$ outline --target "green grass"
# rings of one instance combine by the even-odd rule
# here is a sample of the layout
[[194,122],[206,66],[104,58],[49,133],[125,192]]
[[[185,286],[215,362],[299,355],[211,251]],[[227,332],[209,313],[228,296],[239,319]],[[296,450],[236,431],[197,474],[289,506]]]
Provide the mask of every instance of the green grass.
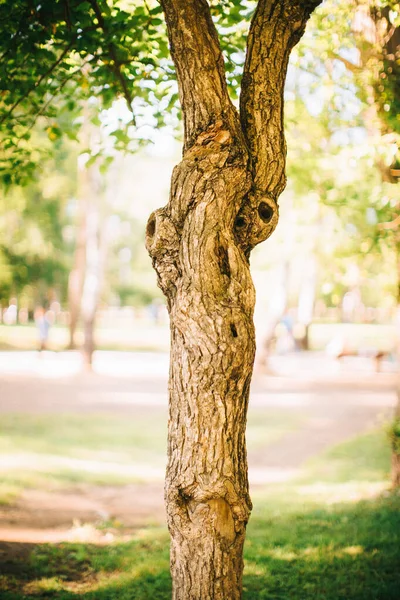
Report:
[[79,544],[36,545],[21,562],[16,560],[9,568],[12,574],[3,576],[1,600],[17,600],[36,598],[44,598],[71,599],[79,597],[90,598],[94,600],[130,600],[134,598],[138,600],[169,598],[171,593],[171,585],[169,573],[169,545],[168,536],[165,530],[158,529],[148,532],[143,532],[127,543],[118,543],[107,547]]
[[[394,493],[372,500],[363,500],[357,503],[340,503],[327,507],[315,502],[300,502],[297,497],[288,501],[288,495],[281,490],[281,494],[266,498],[255,510],[249,526],[245,551],[244,600],[299,600],[313,598],[317,600],[397,600],[400,581],[398,566],[400,557],[400,497]],[[168,564],[168,537],[164,530],[154,529],[136,535],[131,541],[102,547],[80,544],[37,545],[24,560],[7,565],[11,574],[4,573],[2,600],[22,600],[38,598],[51,598],[61,600],[72,600],[78,597],[90,600],[127,600],[170,599],[171,589]]]
[[345,483],[353,480],[369,482],[381,481],[389,477],[391,448],[386,430],[382,426],[382,429],[374,430],[347,441],[329,449],[320,456],[309,461],[301,479],[305,482],[315,482],[320,481],[338,483]]
[[[136,411],[131,414],[35,414],[3,413],[0,423],[0,452],[3,458],[3,465],[7,465],[8,456],[13,460],[18,459],[18,467],[13,462],[11,468],[0,468],[0,504],[12,503],[24,489],[39,489],[60,488],[82,483],[101,485],[119,485],[151,479],[163,479],[166,455],[167,409],[160,408],[150,412]],[[249,419],[248,432],[248,446],[250,451],[257,451],[277,441],[281,436],[299,426],[301,419],[297,416],[287,416],[284,412],[254,409]],[[143,469],[154,469],[143,475]]]
[[[334,337],[340,336],[351,342],[353,350],[369,348],[392,352],[396,343],[396,334],[395,327],[391,324],[337,323],[313,323],[310,329],[310,342],[312,350],[323,350]],[[116,350],[167,350],[169,346],[168,325],[157,326],[146,320],[112,327],[101,326],[96,329],[96,340],[99,349]],[[26,325],[0,325],[0,350],[32,350],[38,347],[36,324],[30,323]],[[69,341],[68,328],[57,324],[50,329],[49,342],[49,348],[53,350],[64,350],[68,345]],[[80,345],[83,340],[82,332],[78,331],[77,341]]]
[[[154,351],[167,351],[169,347],[169,329],[167,325],[156,325],[145,320],[110,327],[97,327],[95,333],[96,347],[101,350]],[[38,350],[38,334],[36,325],[32,322],[25,325],[8,325],[0,324],[0,350]],[[50,329],[47,346],[49,350],[56,351],[66,350],[69,343],[69,333],[67,327],[60,325],[53,325]],[[83,345],[83,333],[79,329],[76,335],[76,344]]]
[[[138,413],[134,415],[86,414],[3,414],[0,423],[0,450],[3,465],[0,478],[0,504],[12,503],[18,495],[26,489],[50,489],[66,487],[81,483],[100,485],[119,485],[143,481],[143,466],[155,469],[154,474],[146,475],[146,479],[157,478],[157,472],[162,479],[166,457],[166,410],[161,409],[153,413]],[[5,467],[9,456],[11,461],[17,460],[17,467],[10,461],[10,467]],[[139,470],[135,471],[135,465],[140,465]]]
[[[400,585],[400,494],[388,490],[387,474],[389,462],[389,453],[383,431],[374,431],[332,448],[310,463],[299,481],[284,485],[274,485],[259,489],[252,495],[255,506],[249,525],[245,549],[244,600],[398,600]],[[127,542],[117,542],[104,546],[81,544],[33,545],[25,548],[3,566],[0,587],[2,600],[33,600],[38,599],[69,600],[170,600],[171,586],[168,562],[168,535],[164,529],[150,528],[139,532]]]
[[117,460],[126,463],[141,459],[147,460],[152,465],[160,456],[164,457],[166,450],[166,408],[155,412],[130,415],[94,414],[31,414],[9,413],[2,415],[0,426],[0,451],[4,453],[27,452],[58,455],[84,459]]
[[385,497],[353,503],[339,503],[329,506],[316,502],[294,499],[289,503],[282,498],[279,506],[276,497],[266,501],[262,508],[257,508],[249,525],[244,585],[245,589],[244,599],[304,600],[311,598],[318,600],[395,600],[399,599],[400,577],[398,568],[400,557],[400,498],[393,493]]

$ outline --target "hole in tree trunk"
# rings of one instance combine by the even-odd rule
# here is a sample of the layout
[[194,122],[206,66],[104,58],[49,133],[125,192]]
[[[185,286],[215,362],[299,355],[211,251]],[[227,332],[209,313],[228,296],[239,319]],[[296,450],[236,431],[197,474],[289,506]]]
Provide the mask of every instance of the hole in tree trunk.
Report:
[[235,228],[238,229],[242,229],[245,225],[246,223],[244,218],[240,216],[238,216],[235,221]]
[[152,218],[148,221],[146,229],[146,233],[148,237],[153,237],[155,233],[156,225],[156,219],[154,218]]
[[231,372],[230,379],[236,382],[240,379],[241,374],[241,370],[239,368],[235,367],[236,368],[233,368]]
[[190,495],[186,494],[182,488],[178,488],[178,493],[179,497],[184,504],[188,504],[191,499]]
[[236,327],[234,323],[231,323],[230,326],[230,330],[231,328],[232,335],[234,338],[238,337],[238,333]]
[[268,205],[267,203],[263,202],[262,201],[259,205],[258,210],[259,215],[262,220],[267,223],[271,220],[274,213],[273,208]]

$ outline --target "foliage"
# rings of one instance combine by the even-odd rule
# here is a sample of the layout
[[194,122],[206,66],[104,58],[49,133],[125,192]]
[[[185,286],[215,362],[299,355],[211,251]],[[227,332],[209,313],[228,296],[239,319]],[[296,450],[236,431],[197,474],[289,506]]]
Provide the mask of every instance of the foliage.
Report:
[[381,0],[372,2],[371,15],[376,25],[376,40],[378,48],[377,76],[374,84],[379,111],[382,122],[386,124],[386,129],[400,135],[400,3],[395,0]]
[[[7,185],[28,182],[32,176],[40,179],[45,160],[67,135],[75,140],[83,121],[82,105],[90,103],[92,124],[103,131],[101,148],[79,148],[93,155],[88,164],[105,152],[104,172],[118,149],[135,149],[151,137],[150,128],[170,121],[169,110],[177,117],[177,92],[160,7],[156,2],[105,0],[82,2],[11,2],[4,0],[0,4],[0,69],[3,89],[0,105],[0,140],[4,141],[0,155],[0,170]],[[374,269],[384,255],[386,264],[392,262],[392,251],[397,249],[397,233],[389,224],[395,221],[398,210],[396,189],[380,180],[380,164],[386,169],[395,161],[396,145],[385,140],[365,143],[371,90],[382,62],[382,44],[369,41],[355,26],[355,16],[363,2],[350,2],[344,5],[340,0],[327,0],[314,14],[305,35],[292,56],[286,93],[286,125],[289,151],[288,168],[290,188],[297,196],[295,210],[305,215],[310,191],[328,208],[321,210],[320,218],[326,223],[334,210],[337,216],[331,238],[337,250],[338,271],[346,271],[344,264],[348,256],[358,255],[362,264]],[[222,43],[230,92],[236,103],[238,97],[247,29],[256,2],[244,0],[213,1],[209,3]],[[122,302],[139,304],[155,295],[154,289],[137,281],[136,275],[146,264],[140,240],[132,235],[112,248],[113,260],[108,269],[109,285],[104,297],[107,301],[118,296]],[[16,285],[23,287],[25,267],[37,277],[58,272],[56,280],[65,286],[62,259],[55,264],[20,259],[2,250],[0,254],[1,277],[4,297]],[[386,77],[378,77],[382,89],[375,98],[378,106],[387,105],[387,94],[395,98],[396,73],[389,77],[392,66],[385,68]],[[397,24],[397,2],[377,2],[380,17]],[[126,278],[115,259],[127,248],[135,263]],[[142,225],[121,212],[120,219],[129,223],[135,235]],[[131,120],[127,119],[127,111],[113,101],[122,97],[128,102]],[[398,118],[395,104],[389,111],[382,110],[388,118]],[[335,282],[334,297],[346,289],[341,282]],[[368,58],[361,66],[361,53]]]
[[[32,130],[37,123],[52,142],[66,135],[76,140],[81,105],[93,96],[100,100],[102,109],[108,109],[119,96],[125,97],[133,121],[142,115],[144,107],[162,97],[169,88],[169,67],[166,37],[162,32],[161,7],[155,2],[146,3],[131,1],[125,2],[98,0],[79,1],[59,0],[55,2],[38,0],[32,2],[3,0],[0,4],[0,71],[1,89],[0,112],[0,137],[3,141],[0,165],[3,181],[7,184],[29,180],[33,174],[38,162],[33,153],[38,151],[30,146]],[[121,125],[113,132],[117,140],[126,142]],[[163,117],[162,112],[154,110],[153,115],[160,121]]]
[[[318,222],[320,226],[310,233],[313,238],[320,237],[315,249],[321,263],[334,257],[335,271],[343,271],[343,284],[349,260],[356,262],[360,272],[360,280],[367,281],[363,273],[373,274],[377,279],[382,277],[382,262],[392,271],[384,290],[397,297],[396,270],[395,262],[398,251],[398,185],[394,185],[390,167],[396,166],[399,142],[395,125],[389,134],[389,121],[392,110],[396,113],[395,107],[387,103],[379,86],[387,85],[392,95],[398,82],[394,70],[383,77],[379,74],[384,65],[383,29],[395,46],[398,30],[388,32],[388,25],[382,26],[383,15],[391,22],[391,27],[396,27],[398,3],[385,2],[367,3],[358,0],[344,4],[337,0],[327,0],[312,16],[309,28],[295,52],[288,84],[286,105],[288,148],[288,174],[289,186],[296,196],[295,203],[300,216],[304,210],[304,220]],[[340,290],[332,279],[332,273],[326,273],[322,284],[331,287],[334,295],[341,297],[346,290],[346,285]],[[365,299],[371,305],[378,301],[372,288]],[[313,198],[318,198],[320,209],[311,215]],[[385,119],[381,110],[386,102]]]
[[388,436],[390,441],[393,452],[400,454],[400,418],[398,417],[391,422],[387,429]]
[[[51,156],[44,167],[40,178],[27,187],[15,186],[6,193],[0,191],[0,260],[3,265],[0,275],[0,300],[9,300],[11,294],[25,297],[24,304],[32,308],[35,301],[43,303],[46,299],[47,289],[57,287],[60,295],[65,289],[69,266],[68,244],[64,240],[64,228],[68,223],[68,202],[75,192],[76,180],[76,154],[69,145],[60,140],[53,147]],[[34,134],[37,146],[43,143],[43,135]]]
[[[154,0],[146,2],[138,0],[94,0],[20,1],[2,0],[0,5],[0,138],[3,142],[0,157],[0,176],[6,185],[28,182],[32,178],[39,163],[45,159],[48,148],[31,146],[32,131],[37,127],[46,132],[49,140],[56,141],[64,136],[76,139],[82,121],[81,112],[82,106],[95,98],[100,111],[108,110],[119,97],[125,99],[129,111],[120,111],[120,117],[113,130],[108,127],[108,135],[113,136],[116,149],[136,148],[148,138],[140,133],[140,128],[157,127],[170,121],[167,113],[180,114],[176,107],[178,96],[160,4]],[[220,33],[226,59],[228,81],[232,97],[237,98],[241,66],[244,59],[245,32],[255,3],[236,0],[212,3],[212,14]],[[93,124],[100,126],[99,113],[92,116]],[[103,123],[113,119],[103,115]]]

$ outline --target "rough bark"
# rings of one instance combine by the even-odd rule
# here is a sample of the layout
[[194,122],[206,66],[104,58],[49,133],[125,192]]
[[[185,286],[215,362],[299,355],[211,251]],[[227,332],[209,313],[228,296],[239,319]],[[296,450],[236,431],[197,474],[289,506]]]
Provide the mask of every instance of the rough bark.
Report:
[[[248,260],[251,249],[271,234],[278,221],[277,198],[284,185],[284,147],[282,117],[283,87],[289,52],[303,29],[311,9],[311,3],[261,1],[252,24],[249,39],[250,58],[246,64],[242,95],[242,119],[229,99],[219,41],[206,0],[163,0],[172,56],[176,66],[185,130],[183,159],[173,172],[169,204],[151,215],[147,224],[146,245],[152,258],[160,286],[167,298],[171,324],[170,409],[168,432],[168,461],[165,492],[168,524],[171,535],[171,568],[174,600],[235,600],[241,597],[243,561],[242,556],[245,531],[251,508],[248,486],[245,438],[246,416],[255,349],[253,320],[254,292]],[[260,85],[274,90],[266,110],[259,92]],[[261,67],[266,58],[262,51],[266,44],[274,60]],[[269,151],[254,139],[261,135]],[[279,105],[277,114],[273,102]]]

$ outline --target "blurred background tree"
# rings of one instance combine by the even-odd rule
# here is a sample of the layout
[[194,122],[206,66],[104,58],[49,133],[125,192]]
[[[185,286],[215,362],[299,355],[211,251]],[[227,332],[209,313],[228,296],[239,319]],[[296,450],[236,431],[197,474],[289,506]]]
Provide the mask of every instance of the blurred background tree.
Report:
[[[90,306],[156,306],[160,299],[143,245],[143,225],[148,214],[168,194],[169,174],[179,152],[173,138],[180,135],[176,87],[159,6],[156,2],[67,2],[3,2],[0,6],[1,45],[0,168],[3,182],[0,221],[6,231],[0,259],[4,265],[0,282],[4,307],[15,297],[31,308],[51,294],[69,311],[71,348],[74,342],[85,284],[89,237],[98,244],[98,279],[102,281]],[[297,346],[308,347],[310,325],[317,319],[389,320],[396,303],[398,232],[397,168],[398,154],[398,3],[328,0],[313,17],[308,31],[292,56],[286,91],[286,125],[288,141],[288,187],[282,199],[280,227],[266,250],[257,250],[252,261],[260,287],[258,308],[261,334],[273,341],[277,324],[290,312]],[[236,102],[245,38],[254,3],[241,0],[210,3],[223,43],[232,99]],[[279,290],[274,301],[264,289],[271,283],[271,264],[278,262]],[[97,212],[96,234],[87,236],[88,214]],[[358,304],[353,315],[344,315],[343,298]],[[46,242],[37,245],[28,227],[28,220]],[[46,177],[60,180],[49,199]],[[7,223],[18,220],[18,235],[25,243],[16,244],[15,229]],[[124,150],[136,151],[135,157],[121,156]],[[94,335],[87,326],[87,339]]]

